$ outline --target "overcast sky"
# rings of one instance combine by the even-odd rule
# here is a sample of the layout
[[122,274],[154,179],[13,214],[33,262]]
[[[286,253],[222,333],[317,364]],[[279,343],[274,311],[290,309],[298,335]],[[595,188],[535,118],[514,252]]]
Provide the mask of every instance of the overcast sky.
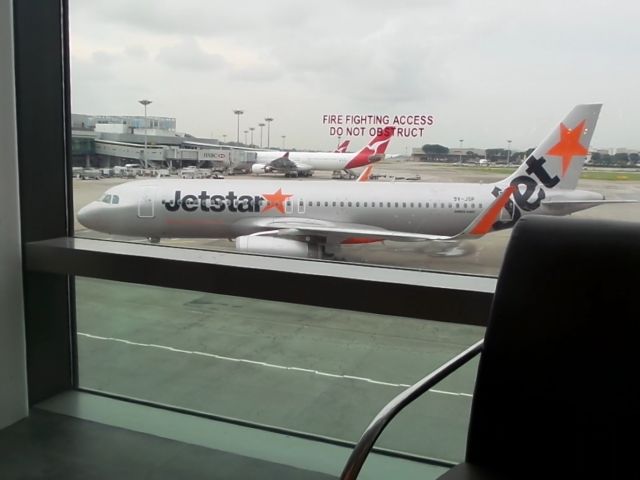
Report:
[[[259,122],[271,116],[271,144],[280,146],[285,134],[287,148],[332,149],[338,141],[321,121],[324,114],[406,114],[433,115],[434,121],[419,138],[394,139],[387,153],[401,153],[429,142],[457,147],[463,138],[465,147],[506,147],[509,138],[515,150],[534,146],[576,103],[605,103],[591,146],[640,148],[640,61],[640,1],[558,0],[513,1],[505,0],[321,0],[245,0],[236,2],[205,0],[70,0],[72,107],[73,113],[127,115],[144,114],[138,99],[150,98],[149,115],[176,117],[178,131],[231,141],[237,136],[234,109],[244,109],[240,125],[242,141],[244,130],[255,126],[254,143],[259,143]],[[352,137],[351,150],[366,142],[366,137]]]

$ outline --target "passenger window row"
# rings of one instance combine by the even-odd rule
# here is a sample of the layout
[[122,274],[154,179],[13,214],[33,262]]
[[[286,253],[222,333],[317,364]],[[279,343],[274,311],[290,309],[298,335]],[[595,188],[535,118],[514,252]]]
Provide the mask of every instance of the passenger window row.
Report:
[[[331,202],[325,201],[324,202],[316,201],[315,206],[320,207],[324,205],[324,207],[337,207],[374,208],[423,208],[423,202],[353,202],[335,201]],[[424,208],[454,208],[454,203],[447,203],[449,204],[433,202],[434,203],[426,202],[424,204]],[[476,203],[455,203],[455,208],[458,209],[462,208],[466,209],[470,208],[475,210],[476,206]],[[307,206],[314,207],[314,201],[308,201]],[[299,207],[304,207],[304,202],[299,200]],[[287,207],[292,205],[291,201],[286,201]],[[481,209],[484,207],[480,202],[477,207]]]

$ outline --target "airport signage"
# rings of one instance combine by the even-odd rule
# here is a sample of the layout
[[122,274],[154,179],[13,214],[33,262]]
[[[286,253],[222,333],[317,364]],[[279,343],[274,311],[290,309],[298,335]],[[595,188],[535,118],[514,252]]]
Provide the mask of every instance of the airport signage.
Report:
[[230,154],[229,150],[205,149],[199,149],[198,152],[198,160],[202,161],[205,160],[217,162],[224,162],[228,163],[230,158]]
[[332,136],[338,136],[355,137],[368,135],[371,136],[380,135],[384,128],[390,126],[395,127],[395,137],[413,138],[421,137],[425,134],[426,128],[434,124],[435,120],[434,115],[418,114],[394,115],[352,114],[324,114],[322,117],[322,124],[328,127],[328,133]]

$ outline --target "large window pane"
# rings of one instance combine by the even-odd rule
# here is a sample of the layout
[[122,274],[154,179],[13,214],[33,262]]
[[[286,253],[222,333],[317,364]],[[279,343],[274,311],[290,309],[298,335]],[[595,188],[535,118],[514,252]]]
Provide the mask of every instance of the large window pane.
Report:
[[[82,278],[76,278],[79,387],[92,389],[282,428],[355,442],[378,410],[398,393],[482,337],[483,328],[274,302]],[[379,446],[430,457],[459,461],[463,456],[475,367],[474,362],[449,378],[399,417],[394,425],[381,439]]]
[[[163,245],[235,250],[234,238],[269,231],[240,243],[250,252],[292,255],[322,255],[330,259],[479,274],[497,275],[510,231],[494,231],[474,240],[412,242],[411,235],[455,236],[483,214],[500,190],[516,178],[518,189],[490,223],[511,221],[529,213],[566,214],[599,218],[640,219],[640,205],[598,203],[600,199],[640,199],[639,159],[634,127],[640,119],[634,69],[638,6],[632,1],[617,2],[615,10],[600,2],[527,2],[514,5],[506,0],[477,2],[304,2],[286,1],[223,3],[190,0],[174,6],[146,1],[70,1],[72,110],[75,211],[97,199],[104,211],[131,208],[127,216],[117,216],[106,225],[93,222],[76,223],[76,235],[131,241],[160,241]],[[347,151],[354,155],[368,142],[372,129],[396,127],[382,161],[375,162],[373,188],[331,178],[346,173],[341,166],[324,171],[304,163],[300,151],[333,153],[345,139],[350,141]],[[575,104],[604,101],[597,129],[580,128],[580,120],[559,124]],[[562,186],[573,164],[579,172],[586,158],[588,167],[576,185]],[[538,162],[502,183],[523,161]],[[106,192],[122,183],[133,196]],[[278,156],[279,166],[258,159],[266,154]],[[397,232],[394,241],[386,231],[377,238],[373,227]],[[367,161],[383,156],[365,149]],[[313,170],[313,178],[301,177],[308,167]],[[145,187],[132,182],[152,178]],[[263,221],[284,218],[287,224]],[[271,172],[255,167],[270,164]],[[212,174],[223,170],[225,180]],[[199,185],[197,178],[213,178]],[[358,174],[362,168],[346,168]]]

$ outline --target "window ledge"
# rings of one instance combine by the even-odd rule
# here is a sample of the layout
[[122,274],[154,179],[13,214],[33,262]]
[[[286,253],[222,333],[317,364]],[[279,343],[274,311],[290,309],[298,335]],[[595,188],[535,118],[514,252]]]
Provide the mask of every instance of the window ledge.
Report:
[[435,320],[478,325],[485,325],[496,284],[496,278],[313,260],[265,256],[67,237],[50,239],[26,244],[25,260],[27,271],[72,275],[261,299]]

